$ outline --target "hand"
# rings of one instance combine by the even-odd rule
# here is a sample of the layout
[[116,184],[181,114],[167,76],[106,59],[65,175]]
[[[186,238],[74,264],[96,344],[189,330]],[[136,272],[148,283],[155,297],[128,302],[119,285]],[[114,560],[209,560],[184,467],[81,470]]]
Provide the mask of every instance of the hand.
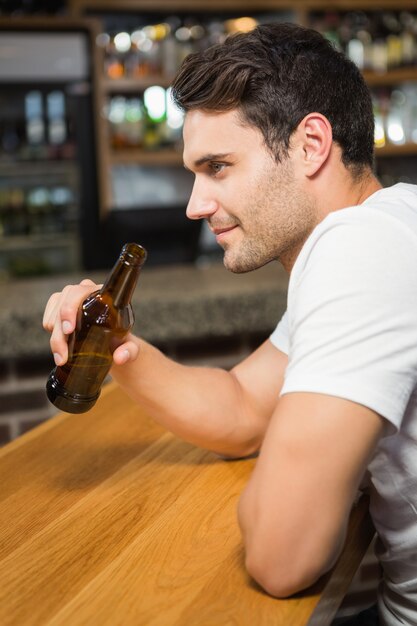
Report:
[[90,294],[101,287],[89,279],[85,279],[78,285],[67,285],[61,292],[57,292],[51,295],[45,308],[43,319],[43,328],[51,333],[50,344],[56,365],[62,365],[67,361],[68,355],[67,338],[75,328],[77,313],[80,305]]
[[[89,279],[81,280],[80,285],[69,285],[64,288],[63,291],[52,294],[47,303],[43,318],[43,328],[51,333],[50,344],[56,365],[64,365],[68,358],[68,348],[67,344],[68,336],[72,333],[75,328],[77,313],[80,305],[89,295],[102,287]],[[133,335],[128,335],[127,341],[118,347],[113,354],[114,364],[121,365],[131,360],[135,360],[139,351],[138,343],[133,340]]]

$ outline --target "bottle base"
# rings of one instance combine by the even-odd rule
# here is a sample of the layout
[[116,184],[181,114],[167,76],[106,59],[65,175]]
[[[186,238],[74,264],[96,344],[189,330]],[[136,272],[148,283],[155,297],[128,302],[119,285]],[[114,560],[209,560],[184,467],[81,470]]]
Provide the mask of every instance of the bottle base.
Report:
[[49,401],[58,409],[65,412],[77,414],[89,411],[95,404],[100,394],[100,391],[93,396],[88,397],[77,394],[71,394],[61,385],[52,371],[46,385],[46,391]]

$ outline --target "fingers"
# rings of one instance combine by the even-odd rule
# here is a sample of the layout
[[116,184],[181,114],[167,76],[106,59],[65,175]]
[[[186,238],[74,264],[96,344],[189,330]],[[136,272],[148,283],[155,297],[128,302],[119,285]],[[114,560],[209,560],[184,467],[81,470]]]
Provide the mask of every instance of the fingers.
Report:
[[53,354],[54,360],[56,365],[63,365],[67,361],[68,357],[68,350],[66,338],[62,330],[62,326],[59,322],[53,328],[50,340],[50,344],[51,350]]
[[68,356],[67,341],[67,336],[74,330],[76,322],[77,312],[80,305],[90,293],[98,289],[98,285],[89,279],[85,279],[78,285],[68,285],[60,292],[52,294],[47,303],[43,318],[43,326],[47,331],[51,332],[50,344],[56,365],[63,365],[66,361]]
[[80,304],[89,294],[101,287],[89,279],[85,279],[78,285],[69,285],[64,288],[62,292],[58,292],[51,295],[46,305],[43,317],[43,326],[45,330],[52,332],[56,323],[58,314],[63,322],[69,322],[63,326],[65,334],[69,334],[74,329],[77,311]]

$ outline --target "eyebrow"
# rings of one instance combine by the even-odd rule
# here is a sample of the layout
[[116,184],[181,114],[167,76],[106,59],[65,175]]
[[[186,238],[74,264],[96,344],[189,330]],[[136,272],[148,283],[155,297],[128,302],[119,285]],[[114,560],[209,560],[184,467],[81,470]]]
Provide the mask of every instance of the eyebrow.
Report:
[[[206,163],[212,161],[216,161],[224,159],[230,157],[230,153],[209,153],[205,155],[194,161],[193,166],[196,168],[200,167]],[[189,169],[186,165],[184,162],[184,165],[185,169]]]

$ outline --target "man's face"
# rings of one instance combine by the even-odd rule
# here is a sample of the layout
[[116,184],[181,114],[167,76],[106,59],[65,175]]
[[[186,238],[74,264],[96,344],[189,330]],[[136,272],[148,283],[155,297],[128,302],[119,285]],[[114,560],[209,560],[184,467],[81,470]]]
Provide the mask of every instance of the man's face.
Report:
[[314,206],[303,191],[296,169],[296,164],[291,155],[281,163],[277,163],[265,145],[261,132],[256,128],[243,124],[236,111],[221,113],[208,113],[197,110],[187,113],[184,126],[184,165],[195,173],[195,182],[187,209],[187,216],[191,219],[206,219],[218,242],[224,248],[224,266],[234,272],[245,272],[258,268],[274,259],[280,259],[283,263],[297,252],[317,222]]

